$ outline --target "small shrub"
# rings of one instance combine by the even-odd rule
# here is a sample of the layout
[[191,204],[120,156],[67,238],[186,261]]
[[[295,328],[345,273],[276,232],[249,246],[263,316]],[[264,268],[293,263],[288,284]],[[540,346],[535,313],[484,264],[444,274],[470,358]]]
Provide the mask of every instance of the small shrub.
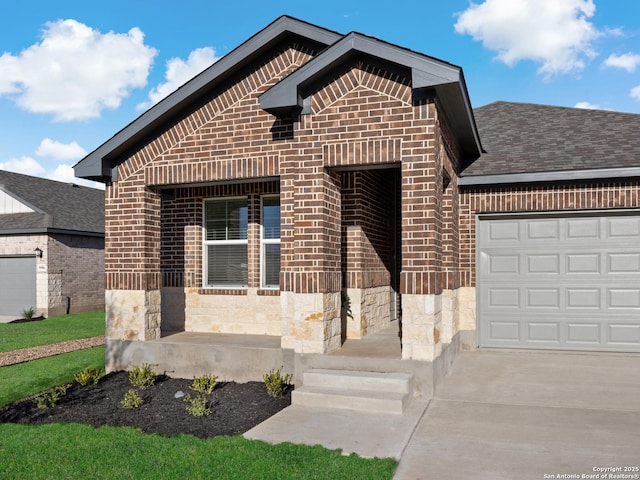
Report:
[[291,378],[291,374],[282,375],[281,371],[283,367],[276,370],[272,370],[268,373],[263,376],[263,380],[265,384],[267,390],[267,394],[275,398],[283,397],[289,385]]
[[62,385],[44,392],[34,398],[34,401],[39,409],[46,409],[54,407],[57,403],[60,398],[65,395],[68,385]]
[[22,316],[24,320],[31,321],[35,316],[36,311],[34,307],[30,307],[29,309],[26,309],[22,311]]
[[144,402],[143,398],[141,397],[135,389],[129,389],[125,394],[123,400],[120,401],[121,406],[128,409],[140,407]]
[[155,373],[151,367],[153,366],[149,364],[143,364],[139,367],[136,367],[129,372],[129,380],[131,384],[140,388],[144,389],[154,385],[155,381]]
[[194,377],[193,382],[190,388],[194,390],[203,394],[211,394],[215,388],[217,383],[217,376],[210,374],[206,374],[200,377]]
[[207,406],[207,399],[205,395],[201,393],[192,398],[188,393],[184,398],[184,401],[188,403],[186,409],[189,414],[196,417],[208,416],[212,413],[212,409]]
[[94,368],[88,367],[83,370],[75,375],[74,378],[76,382],[83,386],[86,386],[91,384],[93,385],[97,384],[99,380],[103,375],[103,370],[100,368]]

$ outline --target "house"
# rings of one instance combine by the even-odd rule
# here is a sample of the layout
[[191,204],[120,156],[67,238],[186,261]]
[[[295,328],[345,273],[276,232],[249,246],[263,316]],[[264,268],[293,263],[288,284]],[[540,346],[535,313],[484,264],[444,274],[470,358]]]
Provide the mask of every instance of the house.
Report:
[[285,16],[276,20],[116,134],[75,166],[76,176],[106,183],[106,254],[107,363],[110,370],[147,362],[180,376],[204,369],[250,380],[283,363],[298,379],[305,369],[318,365],[380,370],[384,361],[340,357],[342,347],[395,328],[398,349],[389,369],[420,368],[425,391],[433,387],[460,348],[489,347],[640,351],[640,144],[636,139],[640,115],[498,102],[473,111],[461,67],[356,32],[344,35]]
[[0,315],[20,317],[23,311],[34,308],[37,315],[48,316],[104,309],[104,192],[96,189],[0,170]]

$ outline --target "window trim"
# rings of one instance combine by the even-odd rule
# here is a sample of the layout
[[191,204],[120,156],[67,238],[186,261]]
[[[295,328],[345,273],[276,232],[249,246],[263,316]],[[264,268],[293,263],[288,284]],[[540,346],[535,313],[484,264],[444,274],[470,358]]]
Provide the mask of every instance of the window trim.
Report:
[[247,226],[247,238],[243,240],[206,240],[207,231],[206,224],[206,202],[245,200],[247,207],[247,217],[250,218],[250,202],[248,196],[226,196],[224,197],[203,198],[202,205],[202,288],[209,290],[237,290],[239,289],[244,290],[248,288],[249,276],[247,272],[247,284],[214,284],[208,285],[208,247],[211,245],[245,245],[247,253],[247,268],[249,271],[249,219]]
[[273,198],[277,198],[280,210],[280,223],[281,221],[281,201],[280,194],[266,194],[260,196],[260,240],[259,238],[260,246],[259,252],[260,258],[260,288],[264,290],[280,290],[279,280],[277,285],[266,285],[266,245],[281,245],[281,232],[277,239],[264,239],[264,199]]

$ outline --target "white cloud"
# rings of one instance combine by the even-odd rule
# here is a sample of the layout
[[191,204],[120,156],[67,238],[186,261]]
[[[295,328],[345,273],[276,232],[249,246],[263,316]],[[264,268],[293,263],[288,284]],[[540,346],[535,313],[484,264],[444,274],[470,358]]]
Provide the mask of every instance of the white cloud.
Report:
[[67,144],[52,140],[49,138],[44,138],[36,151],[36,155],[46,157],[50,157],[60,161],[71,160],[81,160],[88,152],[85,150],[75,141]]
[[73,183],[77,185],[82,185],[95,188],[101,189],[105,188],[104,184],[83,179],[75,177],[73,167],[70,165],[63,164],[57,166],[56,169],[46,175],[46,178],[53,180],[68,183]]
[[482,42],[485,48],[498,52],[497,59],[511,66],[522,60],[531,60],[541,64],[537,72],[547,76],[582,70],[585,66],[585,59],[593,58],[595,54],[590,43],[601,34],[588,19],[595,14],[595,6],[592,0],[486,0],[479,4],[473,3],[463,12],[459,14],[454,28],[457,33],[471,35],[474,40]]
[[141,110],[147,109],[162,100],[185,83],[210,66],[219,59],[215,54],[215,50],[210,47],[204,47],[192,51],[186,61],[179,58],[173,58],[168,60],[166,64],[165,82],[160,84],[149,92],[149,101],[140,104],[136,107]]
[[0,163],[0,170],[4,170],[33,176],[39,176],[46,172],[44,167],[31,157],[24,156],[17,158],[13,158],[4,163]]
[[640,85],[639,85],[635,87],[630,91],[630,96],[635,99],[639,101],[640,101]]
[[574,108],[583,109],[589,109],[600,110],[602,109],[599,105],[584,101],[582,101],[575,104]]
[[47,23],[43,32],[41,41],[29,47],[16,56],[6,53],[0,56],[0,95],[8,95],[22,108],[30,112],[50,114],[58,121],[72,121],[98,117],[103,109],[116,109],[129,94],[132,89],[144,87],[147,82],[148,74],[157,51],[144,44],[144,34],[137,28],[133,28],[126,33],[102,33],[72,19]]
[[612,54],[603,62],[604,66],[611,67],[620,68],[626,70],[630,73],[633,73],[638,65],[640,65],[640,55],[629,53],[618,55]]
[[602,110],[602,108],[594,103],[584,102],[578,102],[572,107],[575,108],[582,108],[586,110]]

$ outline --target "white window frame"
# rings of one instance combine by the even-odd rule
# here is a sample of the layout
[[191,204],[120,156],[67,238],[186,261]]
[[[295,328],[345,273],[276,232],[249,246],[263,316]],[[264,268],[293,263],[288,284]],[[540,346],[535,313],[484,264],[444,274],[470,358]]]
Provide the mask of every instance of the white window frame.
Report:
[[[247,270],[249,259],[249,246],[248,242],[249,236],[249,223],[247,220],[247,238],[239,240],[206,240],[207,231],[206,220],[206,206],[207,202],[217,202],[239,200],[245,200],[247,205],[247,216],[250,217],[250,206],[248,196],[234,196],[232,197],[220,197],[208,198],[203,200],[202,220],[202,272],[202,287],[205,289],[244,289],[248,288],[248,284],[209,284],[208,279],[208,247],[211,245],[245,245],[247,253]],[[249,277],[247,273],[247,282]]]
[[264,199],[275,198],[279,199],[280,215],[281,213],[280,194],[273,194],[271,195],[263,195],[260,199],[260,281],[261,289],[269,289],[278,290],[280,287],[279,283],[275,285],[266,284],[266,246],[275,244],[280,245],[281,241],[281,235],[276,239],[264,239]]

